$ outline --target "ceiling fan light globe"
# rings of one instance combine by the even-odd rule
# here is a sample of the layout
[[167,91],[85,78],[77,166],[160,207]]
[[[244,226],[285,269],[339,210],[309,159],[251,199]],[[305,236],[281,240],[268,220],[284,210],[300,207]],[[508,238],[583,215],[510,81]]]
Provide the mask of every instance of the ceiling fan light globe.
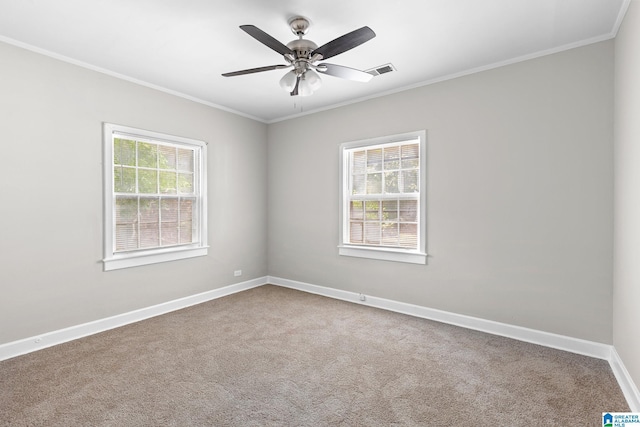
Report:
[[300,81],[298,85],[298,95],[301,96],[308,96],[312,95],[314,91],[311,85],[308,81],[306,77],[306,73],[301,76]]
[[312,91],[318,90],[321,86],[322,85],[322,81],[318,73],[313,70],[310,69],[305,72],[304,77],[305,80],[310,87]]
[[284,75],[280,81],[280,85],[285,91],[290,92],[295,88],[297,77],[297,76],[294,70],[288,72]]

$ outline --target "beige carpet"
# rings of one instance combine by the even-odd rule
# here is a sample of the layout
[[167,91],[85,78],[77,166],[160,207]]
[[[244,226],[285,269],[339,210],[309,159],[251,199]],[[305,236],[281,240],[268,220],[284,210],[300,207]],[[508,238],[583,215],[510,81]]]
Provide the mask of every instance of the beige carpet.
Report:
[[491,335],[274,286],[265,286],[27,355],[0,362],[0,425],[21,426],[326,426],[342,425],[349,426],[601,426],[602,411],[630,411],[607,362]]

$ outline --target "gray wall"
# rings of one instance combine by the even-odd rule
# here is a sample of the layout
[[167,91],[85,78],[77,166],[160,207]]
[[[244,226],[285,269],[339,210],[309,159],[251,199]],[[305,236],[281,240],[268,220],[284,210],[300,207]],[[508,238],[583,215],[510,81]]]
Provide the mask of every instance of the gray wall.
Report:
[[615,100],[615,182],[614,287],[613,340],[616,349],[636,385],[640,385],[640,213],[640,79],[640,3],[631,2],[615,42]]
[[[0,344],[199,293],[243,280],[264,276],[267,272],[266,239],[266,125],[183,99],[0,43],[0,128],[1,132],[0,205]],[[102,272],[102,125],[104,121],[208,141],[209,242],[211,247],[207,257],[109,272]],[[240,279],[233,276],[234,269],[243,269]]]
[[[613,42],[605,42],[279,123],[270,126],[0,43],[0,109],[3,157],[0,215],[0,344],[141,308],[237,282],[232,270],[243,269],[241,280],[270,275],[358,292],[605,343],[612,343],[613,205]],[[102,268],[102,238],[101,123],[105,121],[209,141],[209,257],[103,273]],[[342,142],[421,129],[428,131],[428,265],[423,266],[341,257],[337,256],[338,145]]]
[[[269,275],[371,295],[609,344],[612,340],[613,202],[613,41],[608,41],[420,88],[270,125],[268,129],[269,212],[268,231]],[[342,142],[418,130],[427,129],[428,173],[428,266],[338,257],[338,145]]]

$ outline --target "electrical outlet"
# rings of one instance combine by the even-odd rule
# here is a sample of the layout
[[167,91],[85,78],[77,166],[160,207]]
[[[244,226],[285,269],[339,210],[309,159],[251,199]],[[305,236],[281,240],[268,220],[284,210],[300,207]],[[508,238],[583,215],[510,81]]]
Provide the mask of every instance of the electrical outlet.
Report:
[[241,276],[242,274],[242,270],[235,270],[234,272],[234,276],[237,277]]

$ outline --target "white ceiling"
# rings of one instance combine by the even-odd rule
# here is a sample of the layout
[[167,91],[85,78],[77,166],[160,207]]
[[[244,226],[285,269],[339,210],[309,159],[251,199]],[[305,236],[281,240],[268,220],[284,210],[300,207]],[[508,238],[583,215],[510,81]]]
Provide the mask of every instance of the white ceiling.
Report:
[[[630,0],[404,0],[398,1],[364,0],[38,0],[0,0],[0,40],[251,117],[267,123],[473,72],[614,37]],[[374,77],[368,84],[324,76],[322,88],[309,97],[292,97],[279,86],[278,81],[287,69],[233,77],[222,77],[221,73],[268,65],[284,64],[283,58],[239,29],[239,25],[252,24],[284,43],[295,39],[286,22],[294,16],[306,16],[312,23],[306,38],[320,45],[367,24],[378,36],[361,46],[332,58],[329,62],[363,70],[392,62],[398,71]]]

